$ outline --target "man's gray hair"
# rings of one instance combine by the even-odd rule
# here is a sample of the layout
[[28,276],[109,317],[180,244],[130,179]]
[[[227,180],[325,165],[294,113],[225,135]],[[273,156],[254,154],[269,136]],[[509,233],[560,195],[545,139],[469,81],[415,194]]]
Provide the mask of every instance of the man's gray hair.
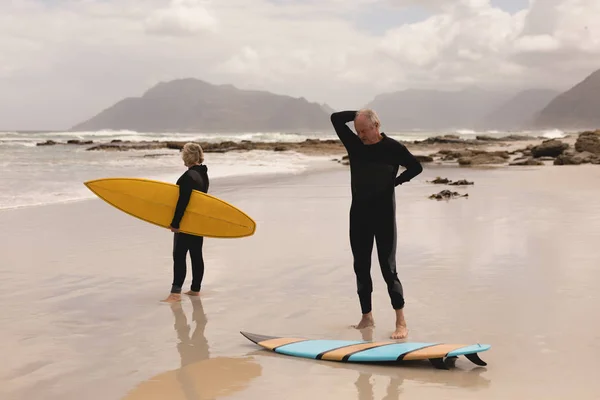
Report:
[[360,115],[367,117],[370,122],[375,126],[380,127],[381,123],[379,118],[377,114],[373,109],[367,108],[363,108],[358,111],[356,115],[355,119]]

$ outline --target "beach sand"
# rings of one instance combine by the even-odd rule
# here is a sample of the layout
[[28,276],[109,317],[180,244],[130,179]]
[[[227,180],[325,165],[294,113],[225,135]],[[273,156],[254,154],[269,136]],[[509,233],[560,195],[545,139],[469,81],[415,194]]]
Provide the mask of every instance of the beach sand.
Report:
[[[296,336],[319,339],[386,340],[393,330],[393,313],[374,251],[373,260],[375,330],[362,332],[349,328],[360,316],[348,236],[349,173],[347,167],[332,162],[325,170],[273,177],[214,180],[210,192],[236,205],[257,220],[257,234],[245,239],[205,239],[206,270],[202,296],[196,300],[185,296],[179,306],[160,303],[170,289],[172,233],[125,215],[98,199],[0,212],[0,249],[1,353],[5,361],[0,364],[0,398],[4,400],[39,399],[258,399],[453,399],[598,399],[600,391],[595,365],[600,352],[599,318],[600,242],[599,166],[553,167],[467,168],[427,165],[422,175],[397,189],[398,269],[406,294],[406,316],[410,331],[408,341],[492,344],[492,349],[480,355],[489,365],[480,368],[461,357],[451,371],[436,370],[426,362],[395,366],[354,365],[308,360],[269,353],[245,339],[238,331],[278,336]],[[438,176],[473,181],[474,186],[458,187],[427,183]],[[427,197],[446,188],[470,197],[438,202]],[[188,269],[186,291],[192,274]]]

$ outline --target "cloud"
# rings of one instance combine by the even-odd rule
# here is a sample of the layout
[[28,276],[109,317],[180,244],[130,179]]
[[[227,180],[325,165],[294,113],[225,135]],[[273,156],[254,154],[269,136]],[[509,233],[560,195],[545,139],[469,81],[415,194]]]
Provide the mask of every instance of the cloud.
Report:
[[519,37],[515,42],[515,50],[519,52],[550,52],[555,51],[560,49],[561,45],[559,41],[554,37],[550,35],[544,34],[542,35],[530,35]]
[[194,0],[172,0],[170,6],[153,11],[145,22],[146,31],[150,33],[179,36],[182,35],[194,35],[203,32],[215,32],[217,28],[217,20],[207,8],[198,1]]
[[[489,0],[359,0],[351,2],[336,0],[253,0],[250,7],[247,0],[209,1],[187,0],[101,0],[45,2],[38,0],[14,0],[0,5],[0,129],[55,129],[66,128],[93,115],[124,97],[138,96],[157,82],[176,78],[195,77],[215,83],[231,83],[242,88],[266,90],[304,97],[311,101],[326,102],[336,108],[361,107],[379,93],[410,88],[457,88],[468,84],[515,89],[534,86],[567,88],[600,67],[600,29],[595,19],[600,13],[600,3],[596,0],[532,0],[529,10],[509,13],[493,6]],[[399,7],[423,6],[429,11],[419,21],[381,29],[364,23],[369,7],[385,9],[384,5]]]

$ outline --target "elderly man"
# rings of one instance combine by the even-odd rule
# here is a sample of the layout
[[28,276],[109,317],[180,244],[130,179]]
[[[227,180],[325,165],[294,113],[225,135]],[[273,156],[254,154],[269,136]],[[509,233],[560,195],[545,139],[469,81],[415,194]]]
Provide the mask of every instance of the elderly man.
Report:
[[[350,212],[350,241],[353,255],[358,294],[363,318],[355,328],[360,329],[374,326],[371,300],[372,288],[370,268],[374,239],[377,243],[377,253],[382,274],[387,286],[392,306],[396,313],[396,328],[390,338],[395,339],[407,338],[408,332],[404,315],[404,307],[405,303],[402,286],[397,276],[395,256],[396,248],[395,187],[409,181],[423,171],[422,166],[405,146],[380,131],[380,122],[376,113],[368,108],[357,111],[346,111],[336,112],[331,115],[331,121],[338,136],[347,150],[350,162],[352,202]],[[354,120],[356,135],[346,124]],[[399,165],[407,168],[398,176]]]

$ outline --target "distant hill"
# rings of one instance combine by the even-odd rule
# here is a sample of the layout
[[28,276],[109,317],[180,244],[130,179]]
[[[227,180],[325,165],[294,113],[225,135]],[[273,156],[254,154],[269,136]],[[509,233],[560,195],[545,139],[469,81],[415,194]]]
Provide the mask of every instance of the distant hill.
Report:
[[92,118],[74,126],[71,131],[89,131],[105,129],[153,132],[178,131],[216,132],[247,131],[300,131],[327,130],[331,129],[329,114],[322,104],[308,102],[306,99],[274,94],[266,91],[242,90],[230,85],[214,85],[198,79],[189,78],[160,83],[151,88],[140,97],[125,98]]
[[510,97],[509,93],[487,91],[476,87],[455,91],[423,90],[410,89],[376,96],[367,106],[376,110],[382,121],[383,128],[389,131],[394,130],[423,129],[430,130],[445,129],[449,130],[456,129],[474,129],[479,122],[488,114],[499,106]]
[[321,105],[322,109],[329,115],[330,115],[336,111],[335,109],[334,109],[326,103],[325,103]]
[[596,129],[600,127],[600,70],[593,73],[569,90],[559,95],[550,102],[536,117],[534,123],[535,127],[540,128],[577,129]]
[[530,127],[534,121],[536,115],[556,97],[560,92],[549,89],[529,89],[518,93],[492,112],[486,115],[480,122],[478,126],[481,129],[513,130],[524,129]]

